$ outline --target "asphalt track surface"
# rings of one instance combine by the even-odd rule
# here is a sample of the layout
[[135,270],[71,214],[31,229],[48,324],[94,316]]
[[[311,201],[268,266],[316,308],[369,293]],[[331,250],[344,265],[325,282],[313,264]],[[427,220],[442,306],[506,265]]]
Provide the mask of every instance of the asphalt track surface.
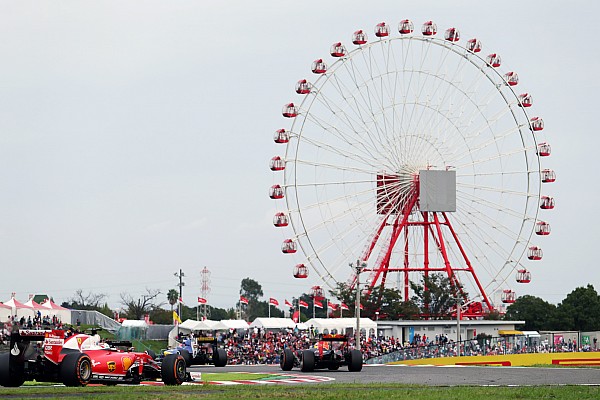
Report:
[[[341,367],[338,371],[319,370],[309,373],[304,373],[295,368],[289,372],[295,375],[322,376],[334,378],[330,383],[395,383],[434,386],[534,386],[561,385],[600,385],[600,369],[594,368],[564,368],[510,367],[487,367],[479,366],[473,367],[457,366],[403,366],[381,365],[365,365],[360,373],[355,373],[348,372],[346,367]],[[210,373],[235,372],[270,373],[284,373],[278,366],[274,365],[262,366],[229,366],[218,368],[211,366],[196,366],[190,367],[190,371]],[[318,384],[329,384],[326,382]]]

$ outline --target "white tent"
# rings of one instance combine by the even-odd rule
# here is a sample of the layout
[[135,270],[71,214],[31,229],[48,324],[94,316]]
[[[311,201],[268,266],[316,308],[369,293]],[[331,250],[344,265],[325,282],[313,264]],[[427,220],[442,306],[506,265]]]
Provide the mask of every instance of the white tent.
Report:
[[219,321],[207,320],[200,321],[189,319],[176,326],[169,332],[168,339],[169,343],[169,347],[175,347],[177,343],[176,339],[179,333],[188,334],[191,332],[202,331],[208,331],[212,330],[225,329],[218,327],[220,323]]
[[249,323],[244,320],[222,320],[216,325],[211,329],[219,330],[232,329],[248,329],[249,327]]
[[292,329],[297,325],[292,319],[286,318],[269,318],[259,317],[254,320],[250,325],[251,328],[255,328],[253,327],[269,330],[288,329]]
[[[338,333],[346,333],[346,331],[349,327],[353,332],[356,327],[356,318],[312,318],[304,323],[310,328],[311,326],[317,329],[318,333],[331,333],[334,329]],[[360,318],[360,327],[361,331],[365,331],[367,335],[376,333],[377,323],[368,318]]]
[[5,305],[2,303],[0,303],[0,322],[8,322],[12,313],[12,308],[9,306]]
[[147,329],[148,328],[148,324],[143,320],[133,320],[127,319],[122,322],[121,326],[124,327]]
[[12,311],[12,315],[16,315],[17,318],[26,317],[24,318],[30,317],[34,318],[35,312],[33,308],[22,303],[18,301],[13,297],[8,301],[4,302],[5,305],[11,307]]
[[64,324],[71,324],[72,322],[71,314],[71,310],[56,304],[50,299],[48,299],[42,303],[40,310],[43,316],[47,316],[51,318],[55,316]]

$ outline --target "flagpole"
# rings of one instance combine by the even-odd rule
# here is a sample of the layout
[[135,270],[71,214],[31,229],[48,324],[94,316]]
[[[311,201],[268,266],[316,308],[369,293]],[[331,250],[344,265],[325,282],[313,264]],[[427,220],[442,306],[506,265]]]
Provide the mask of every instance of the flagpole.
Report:
[[268,307],[269,311],[268,315],[270,319],[271,317],[271,305],[269,300],[269,305]]

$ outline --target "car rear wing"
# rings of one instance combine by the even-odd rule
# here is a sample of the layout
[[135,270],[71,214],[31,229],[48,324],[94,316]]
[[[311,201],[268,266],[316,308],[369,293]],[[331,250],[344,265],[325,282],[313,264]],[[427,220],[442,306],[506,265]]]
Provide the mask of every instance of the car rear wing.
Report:
[[198,344],[203,343],[210,343],[216,345],[217,343],[217,338],[215,337],[197,337],[196,340]]

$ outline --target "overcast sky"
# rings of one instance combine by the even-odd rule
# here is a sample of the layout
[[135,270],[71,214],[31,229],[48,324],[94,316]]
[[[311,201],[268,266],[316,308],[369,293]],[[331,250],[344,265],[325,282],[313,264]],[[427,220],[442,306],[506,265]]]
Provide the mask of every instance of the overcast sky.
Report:
[[505,65],[518,72],[522,87],[534,95],[536,115],[544,117],[547,137],[553,151],[550,165],[559,176],[551,191],[557,205],[549,220],[553,233],[544,240],[544,260],[535,268],[533,283],[518,287],[518,294],[533,294],[556,304],[575,288],[590,283],[600,290],[597,255],[600,215],[594,205],[599,193],[595,172],[600,145],[595,122],[598,107],[600,46],[593,36],[600,6],[594,1],[440,1],[418,2],[380,1],[150,1],[0,1],[0,267],[0,301],[7,301],[13,291],[21,301],[31,293],[48,293],[60,304],[78,290],[107,294],[110,306],[118,306],[120,293],[140,295],[148,288],[166,291],[175,287],[180,267],[185,273],[184,302],[195,307],[200,290],[200,270],[206,266],[212,272],[209,302],[218,307],[233,307],[243,278],[250,277],[262,284],[266,298],[291,299],[319,282],[293,280],[289,261],[280,251],[281,235],[270,223],[276,207],[266,194],[274,180],[267,161],[278,152],[271,139],[275,129],[287,126],[280,113],[282,104],[294,99],[294,82],[309,75],[312,60],[327,56],[330,44],[339,40],[349,42],[352,32],[361,28],[371,33],[375,24],[386,20],[394,30],[401,19],[412,18],[418,30],[423,21],[433,19],[442,33],[450,25],[482,40],[486,48],[501,53]]

